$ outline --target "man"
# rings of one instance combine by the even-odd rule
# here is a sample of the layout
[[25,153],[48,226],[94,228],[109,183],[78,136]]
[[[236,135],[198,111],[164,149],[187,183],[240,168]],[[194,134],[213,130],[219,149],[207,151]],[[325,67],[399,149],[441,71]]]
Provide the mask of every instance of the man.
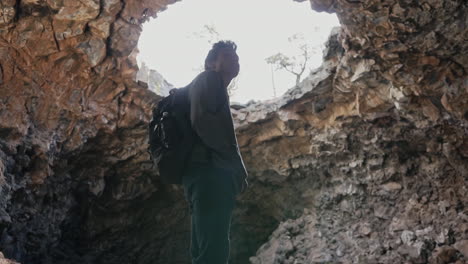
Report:
[[232,79],[239,74],[239,58],[236,52],[237,45],[229,40],[215,43],[205,59],[205,71],[198,75],[189,86],[190,116],[192,127],[197,137],[188,162],[187,172],[183,175],[183,182],[185,193],[191,209],[191,248],[192,264],[227,264],[229,256],[229,235],[231,216],[237,194],[243,192],[247,186],[247,173],[238,146],[231,113],[227,88]]

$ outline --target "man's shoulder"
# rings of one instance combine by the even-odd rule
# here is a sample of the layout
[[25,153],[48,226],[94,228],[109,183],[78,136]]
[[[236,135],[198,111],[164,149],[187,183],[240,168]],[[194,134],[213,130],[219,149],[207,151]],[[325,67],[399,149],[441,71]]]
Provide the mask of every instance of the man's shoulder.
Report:
[[214,81],[222,81],[222,78],[220,73],[212,70],[206,70],[197,75],[198,76],[194,79],[206,79]]
[[206,70],[198,74],[192,82],[190,86],[194,88],[191,89],[196,89],[195,87],[205,86],[209,86],[207,87],[222,85],[222,79],[221,74],[217,72],[212,70]]

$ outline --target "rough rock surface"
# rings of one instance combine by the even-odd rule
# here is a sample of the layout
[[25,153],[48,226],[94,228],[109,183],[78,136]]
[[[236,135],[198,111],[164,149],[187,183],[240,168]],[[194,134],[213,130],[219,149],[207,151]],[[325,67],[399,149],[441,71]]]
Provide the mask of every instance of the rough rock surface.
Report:
[[141,66],[140,66],[136,77],[136,81],[143,86],[147,86],[149,90],[150,90],[156,94],[161,96],[165,96],[169,95],[169,91],[175,87],[171,84],[156,70],[148,68],[144,62],[142,62]]
[[[340,34],[332,34],[324,58],[324,64],[304,80],[300,88],[292,89],[283,97],[268,104],[250,105],[235,112],[238,129],[240,133],[239,142],[249,158],[247,164],[253,177],[252,192],[247,194],[244,199],[253,203],[259,200],[266,200],[270,203],[259,211],[281,221],[290,218],[296,219],[283,222],[250,260],[251,264],[284,263],[449,263],[468,260],[468,255],[463,255],[462,250],[466,241],[468,222],[467,194],[468,160],[468,121],[464,118],[447,111],[439,101],[408,99],[408,104],[402,105],[395,101],[391,105],[375,110],[360,111],[358,98],[346,104],[342,102],[336,103],[335,83],[337,71],[346,53],[339,45]],[[425,101],[434,106],[441,117],[436,120],[431,119],[424,110]]]
[[18,264],[20,263],[7,259],[5,259],[3,254],[4,253],[0,252],[0,264]]
[[289,220],[281,224],[269,239],[251,260],[252,264],[269,263],[400,263],[452,263],[448,262],[437,262],[438,249],[448,246],[452,247],[453,259],[468,260],[468,255],[455,255],[463,250],[466,241],[468,224],[467,185],[468,168],[465,154],[461,153],[468,139],[466,126],[460,128],[458,124],[446,124],[417,128],[402,116],[386,115],[364,123],[358,119],[350,119],[338,129],[328,129],[326,135],[310,133],[309,137],[311,150],[308,154],[290,160],[293,170],[288,179],[277,177],[278,183],[297,186],[294,193],[303,199],[301,204],[308,211],[296,220]]
[[[253,157],[248,165],[256,179],[275,186],[273,194],[259,198],[274,201],[277,220],[284,221],[284,212],[295,211],[301,217],[282,223],[250,261],[254,264],[267,263],[451,263],[468,261],[468,254],[463,252],[466,237],[467,217],[468,135],[467,22],[467,3],[462,1],[332,1],[312,1],[312,7],[338,13],[342,26],[337,42],[330,42],[323,66],[315,71],[302,85],[301,89],[293,89],[284,97],[267,105],[255,105],[239,111],[237,117],[241,145]],[[307,214],[299,213],[300,208],[307,208]],[[290,189],[286,196],[282,188]],[[340,44],[344,52],[338,52]]]
[[[232,264],[244,264],[260,248],[251,263],[305,263],[322,262],[383,263],[447,263],[467,260],[467,201],[466,190],[468,150],[467,3],[463,0],[367,0],[311,0],[312,9],[337,13],[342,25],[331,37],[322,65],[297,88],[278,100],[251,105],[234,111],[241,149],[249,169],[251,186],[238,202],[232,229]],[[136,82],[136,46],[143,23],[174,0],[103,0],[23,1],[7,0],[0,3],[0,249],[6,257],[24,263],[188,263],[188,212],[179,187],[162,185],[151,167],[146,150],[146,126],[151,108],[159,98]]]

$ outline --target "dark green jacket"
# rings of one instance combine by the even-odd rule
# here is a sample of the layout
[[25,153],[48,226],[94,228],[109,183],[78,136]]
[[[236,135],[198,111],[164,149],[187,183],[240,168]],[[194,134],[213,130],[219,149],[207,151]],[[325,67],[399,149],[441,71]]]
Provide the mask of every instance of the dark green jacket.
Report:
[[191,123],[194,130],[201,140],[201,144],[195,144],[190,160],[190,162],[212,162],[212,166],[228,169],[233,172],[232,177],[237,193],[241,192],[241,187],[247,176],[247,172],[240,153],[234,129],[227,90],[224,86],[221,76],[218,72],[212,71],[204,71],[197,76],[189,86],[189,98],[191,107],[190,112]]

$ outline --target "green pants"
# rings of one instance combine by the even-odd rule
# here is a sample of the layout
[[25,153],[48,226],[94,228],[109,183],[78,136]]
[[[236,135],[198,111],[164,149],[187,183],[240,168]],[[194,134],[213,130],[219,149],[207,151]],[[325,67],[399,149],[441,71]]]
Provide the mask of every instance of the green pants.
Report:
[[201,164],[195,165],[191,164],[183,178],[183,182],[186,198],[189,203],[191,215],[191,250],[192,264],[227,264],[229,257],[229,250],[230,242],[229,235],[232,211],[235,203],[235,195],[231,172],[225,169],[217,168]]

